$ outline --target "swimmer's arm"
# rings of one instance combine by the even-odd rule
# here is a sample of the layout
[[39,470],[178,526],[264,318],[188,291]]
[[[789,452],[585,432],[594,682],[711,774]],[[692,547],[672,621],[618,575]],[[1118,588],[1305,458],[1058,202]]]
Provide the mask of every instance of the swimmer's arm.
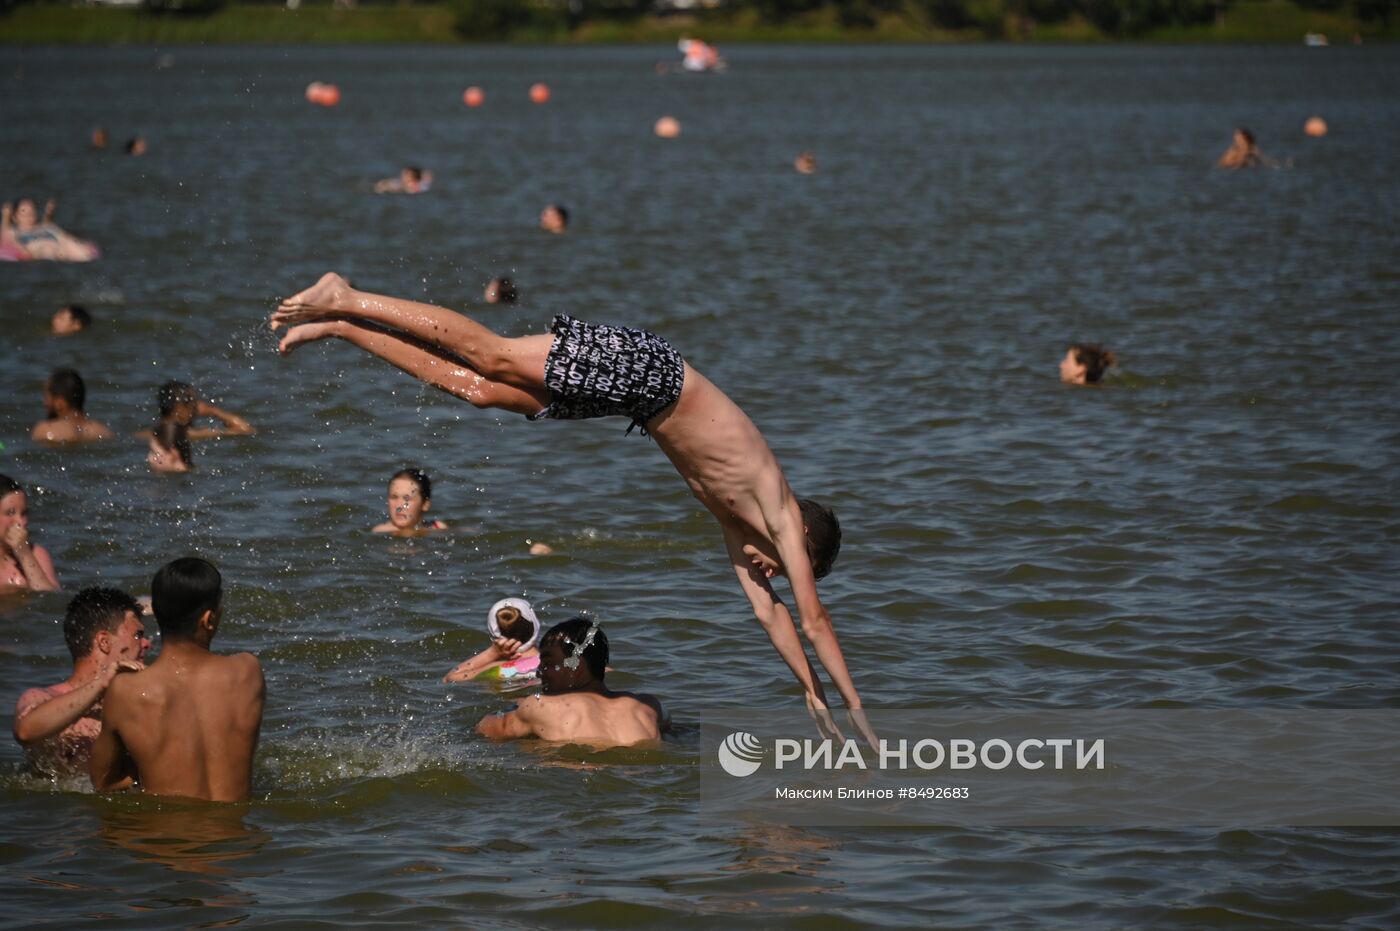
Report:
[[477,733],[494,740],[527,738],[537,736],[532,723],[526,720],[521,708],[518,706],[513,710],[486,716],[476,726]]
[[500,657],[494,644],[481,653],[474,656],[455,667],[444,676],[442,682],[449,683],[468,681],[479,675],[495,663],[499,661]]
[[256,429],[244,418],[200,400],[197,407],[197,416],[213,417],[221,421],[224,426],[217,428],[191,428],[187,433],[191,439],[198,439],[229,435],[251,435],[256,433]]
[[99,792],[108,792],[130,787],[138,775],[120,735],[121,719],[125,711],[126,700],[121,696],[124,690],[119,687],[109,687],[104,707],[101,731],[93,745],[89,766],[89,776],[94,789]]
[[32,690],[20,698],[12,728],[15,739],[23,745],[29,745],[57,735],[81,718],[102,696],[109,681],[99,675],[70,692],[45,699],[43,690]]
[[743,528],[736,524],[724,523],[723,528],[726,548],[742,589],[749,600],[755,616],[769,637],[775,649],[788,666],[806,693],[817,698],[825,706],[825,695],[821,684],[804,651],[788,609],[776,595],[768,581],[755,570],[744,551],[745,536]]

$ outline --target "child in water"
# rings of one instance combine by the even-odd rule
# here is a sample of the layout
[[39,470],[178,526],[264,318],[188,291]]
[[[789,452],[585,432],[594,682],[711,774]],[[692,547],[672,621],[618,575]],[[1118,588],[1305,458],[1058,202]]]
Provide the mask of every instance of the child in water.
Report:
[[1060,377],[1063,382],[1080,386],[1098,384],[1107,370],[1117,363],[1113,352],[1091,344],[1071,344],[1060,364]]
[[451,683],[467,681],[477,678],[514,679],[532,682],[539,665],[539,652],[536,646],[540,632],[540,625],[529,602],[520,598],[506,598],[494,604],[488,613],[488,630],[493,643],[485,650],[460,664],[445,675],[442,681]]
[[17,590],[58,591],[59,585],[51,556],[44,547],[30,542],[28,531],[29,522],[27,496],[22,486],[7,476],[0,475],[0,593]]
[[435,519],[424,522],[423,518],[431,504],[431,481],[426,473],[418,468],[407,467],[396,473],[390,480],[388,492],[388,508],[389,520],[374,527],[372,532],[392,534],[401,537],[419,536],[432,531],[447,530],[447,524]]
[[[167,381],[158,390],[159,420],[149,436],[148,464],[156,472],[188,472],[193,466],[190,440],[230,435],[249,435],[256,432],[250,423],[243,418],[202,401],[193,386],[179,381]],[[221,421],[222,426],[214,428],[196,428],[192,426],[197,417],[212,417]]]

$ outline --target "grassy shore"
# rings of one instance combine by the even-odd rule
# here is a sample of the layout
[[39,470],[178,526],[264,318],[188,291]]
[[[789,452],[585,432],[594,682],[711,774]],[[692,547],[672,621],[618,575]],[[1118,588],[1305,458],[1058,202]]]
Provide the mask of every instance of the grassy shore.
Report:
[[[22,44],[174,45],[178,44],[263,43],[453,43],[463,41],[453,11],[446,5],[364,7],[348,10],[306,5],[295,11],[279,7],[228,5],[208,15],[164,15],[129,9],[105,9],[43,4],[22,6],[0,17],[0,42]],[[906,16],[890,15],[867,29],[844,28],[828,10],[780,23],[769,23],[748,12],[698,21],[685,17],[648,17],[629,22],[591,21],[575,29],[532,30],[511,38],[524,43],[596,44],[671,42],[684,35],[698,34],[717,43],[752,42],[954,42],[992,39],[1041,42],[1103,42],[1115,39],[1079,18],[1051,26],[1035,26],[1011,20],[994,32],[981,29],[946,31]],[[1286,0],[1239,0],[1218,23],[1187,28],[1156,30],[1136,39],[1149,42],[1262,42],[1299,43],[1306,32],[1326,33],[1335,42],[1347,42],[1356,34],[1368,40],[1400,40],[1400,21],[1385,29],[1361,22],[1345,11],[1305,10]]]

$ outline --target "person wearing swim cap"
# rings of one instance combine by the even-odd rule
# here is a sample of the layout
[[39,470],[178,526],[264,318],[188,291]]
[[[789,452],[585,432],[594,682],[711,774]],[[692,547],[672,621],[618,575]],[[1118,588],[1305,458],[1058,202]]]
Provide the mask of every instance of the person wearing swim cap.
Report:
[[604,683],[610,651],[607,638],[595,618],[575,617],[551,628],[540,641],[540,668],[541,692],[517,704],[513,709],[484,717],[476,726],[477,732],[491,739],[535,738],[550,741],[586,744],[598,749],[656,742],[670,723],[659,701],[652,695],[613,691]]
[[[830,571],[840,547],[841,529],[833,511],[814,501],[797,498],[758,426],[721,389],[691,366],[667,340],[644,329],[591,323],[560,313],[547,333],[505,338],[466,316],[441,307],[359,291],[343,278],[328,272],[312,287],[284,300],[270,318],[271,329],[289,328],[278,347],[284,356],[306,342],[340,338],[477,407],[511,411],[535,420],[624,416],[654,440],[693,493],[720,523],[728,560],[760,626],[803,690],[805,703],[823,737],[838,738],[822,683],[799,638],[799,629],[849,709],[854,726],[868,743],[876,744],[829,615],[815,583]],[[775,578],[787,578],[801,627],[773,587]]]
[[506,598],[495,603],[488,613],[487,630],[493,642],[486,649],[455,667],[444,676],[442,681],[449,683],[462,682],[480,678],[532,684],[540,662],[537,644],[540,634],[540,624],[529,602],[521,598]]

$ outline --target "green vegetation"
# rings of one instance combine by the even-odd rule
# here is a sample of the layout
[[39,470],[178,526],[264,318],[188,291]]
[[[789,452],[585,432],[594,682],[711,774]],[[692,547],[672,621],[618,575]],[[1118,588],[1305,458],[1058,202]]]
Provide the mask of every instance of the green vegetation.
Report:
[[448,0],[437,3],[362,4],[347,8],[306,0],[295,11],[280,4],[231,3],[214,0],[147,0],[143,7],[114,9],[14,0],[0,0],[0,42],[65,44],[336,43],[447,43],[463,41],[500,41],[534,43],[619,43],[668,42],[695,33],[720,44],[741,41],[782,42],[888,41],[927,42],[991,40],[1085,42],[1118,40],[1206,42],[1300,42],[1305,32],[1323,33],[1342,43],[1357,35],[1370,39],[1400,39],[1400,0],[726,0],[693,13],[662,15],[655,0]]

